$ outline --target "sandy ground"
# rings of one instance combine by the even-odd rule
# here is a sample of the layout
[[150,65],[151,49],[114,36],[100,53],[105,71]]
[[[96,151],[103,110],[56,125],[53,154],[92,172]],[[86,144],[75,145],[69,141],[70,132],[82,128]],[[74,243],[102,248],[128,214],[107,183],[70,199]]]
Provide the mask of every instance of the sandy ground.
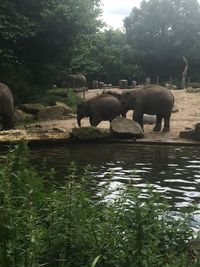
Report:
[[[168,141],[170,140],[175,142],[180,139],[179,136],[179,132],[188,129],[193,129],[196,123],[200,121],[200,93],[189,93],[185,90],[172,90],[175,100],[175,105],[178,109],[178,112],[172,113],[171,120],[171,131],[168,133],[157,132],[153,132],[153,125],[144,125],[145,139],[153,140],[158,141]],[[48,122],[44,123],[50,127],[57,127],[69,132],[70,132],[73,127],[77,127],[76,116],[63,120]],[[87,99],[102,93],[102,90],[98,89],[88,90],[85,94],[86,99]],[[82,126],[90,126],[88,117],[81,120]],[[109,128],[109,122],[101,122],[97,127],[104,128]],[[130,110],[127,115],[131,120],[132,116],[132,113]],[[119,92],[122,90],[115,88],[117,89],[111,89],[114,91]],[[83,96],[83,93],[79,93],[80,96]],[[111,90],[110,88],[106,90]]]

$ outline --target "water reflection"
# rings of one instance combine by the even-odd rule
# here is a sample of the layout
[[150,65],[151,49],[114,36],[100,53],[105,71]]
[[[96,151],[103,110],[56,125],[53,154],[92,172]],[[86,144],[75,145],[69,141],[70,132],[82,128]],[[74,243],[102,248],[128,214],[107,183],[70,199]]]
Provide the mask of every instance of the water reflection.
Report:
[[161,192],[165,198],[170,199],[175,207],[186,207],[192,204],[199,203],[200,199],[200,148],[196,147],[151,146],[128,144],[75,144],[66,146],[34,148],[31,152],[31,162],[40,169],[47,165],[54,168],[56,172],[56,177],[61,180],[66,179],[69,174],[67,169],[72,160],[77,165],[77,176],[83,173],[85,167],[90,163],[93,167],[91,171],[94,178],[91,184],[92,189],[97,193],[101,191],[102,184],[111,179],[111,188],[117,188],[120,184],[127,185],[130,180],[134,182],[136,186],[141,188],[145,192],[147,185],[152,185],[156,191]]

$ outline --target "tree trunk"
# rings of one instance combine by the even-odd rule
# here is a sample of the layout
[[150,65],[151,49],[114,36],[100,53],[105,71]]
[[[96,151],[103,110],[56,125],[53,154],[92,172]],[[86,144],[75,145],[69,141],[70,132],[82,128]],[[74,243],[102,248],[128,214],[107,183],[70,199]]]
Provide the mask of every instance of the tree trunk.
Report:
[[183,56],[183,59],[185,63],[185,67],[183,72],[182,75],[182,88],[186,88],[186,79],[188,68],[188,63],[187,59]]

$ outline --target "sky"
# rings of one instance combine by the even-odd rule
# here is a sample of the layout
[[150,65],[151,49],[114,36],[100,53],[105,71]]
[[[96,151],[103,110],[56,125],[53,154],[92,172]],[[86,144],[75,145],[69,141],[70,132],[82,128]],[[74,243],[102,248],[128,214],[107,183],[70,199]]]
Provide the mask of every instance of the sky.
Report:
[[103,15],[103,19],[107,24],[115,29],[120,28],[118,29],[122,29],[123,27],[123,20],[126,16],[130,15],[131,11],[133,7],[139,7],[142,0],[102,0]]

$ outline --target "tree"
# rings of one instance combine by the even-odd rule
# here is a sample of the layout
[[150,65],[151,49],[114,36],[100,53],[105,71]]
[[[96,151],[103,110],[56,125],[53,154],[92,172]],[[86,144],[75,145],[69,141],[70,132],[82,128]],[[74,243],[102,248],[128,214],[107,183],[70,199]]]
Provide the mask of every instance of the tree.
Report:
[[1,55],[0,68],[0,80],[10,84],[14,87],[20,87],[26,80],[28,84],[43,85],[49,85],[66,75],[67,69],[70,63],[72,56],[72,52],[78,41],[86,34],[92,34],[98,31],[98,27],[101,25],[98,17],[100,13],[100,0],[9,0],[0,0],[0,26],[1,30],[0,37],[0,51]]
[[140,8],[134,8],[129,17],[126,18],[124,22],[128,41],[135,49],[138,57],[138,62],[148,75],[155,79],[157,75],[163,80],[167,80],[171,76],[181,78],[182,63],[182,56],[184,55],[191,63],[190,65],[196,65],[195,62],[199,62],[200,56],[200,7],[197,0],[151,0],[147,2],[143,1],[141,4]]
[[127,79],[130,81],[134,79],[141,79],[143,75],[141,70],[135,63],[135,54],[134,50],[131,46],[126,43],[126,37],[124,33],[118,30],[113,30],[111,29],[106,31],[97,33],[90,38],[85,36],[84,42],[80,43],[80,47],[77,49],[74,57],[71,63],[71,67],[74,72],[79,72],[81,69],[87,76],[88,80],[99,80],[117,85],[120,79]]

